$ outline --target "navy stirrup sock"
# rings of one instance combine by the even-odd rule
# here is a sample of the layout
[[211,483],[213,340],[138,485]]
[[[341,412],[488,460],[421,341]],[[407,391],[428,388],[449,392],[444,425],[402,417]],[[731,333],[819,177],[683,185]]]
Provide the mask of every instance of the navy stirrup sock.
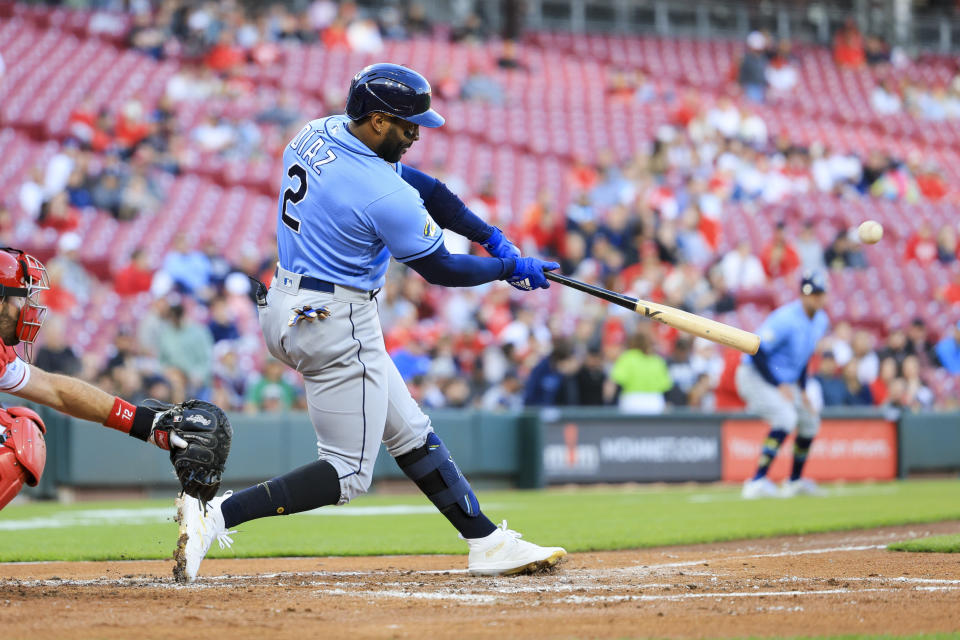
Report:
[[287,473],[236,493],[222,503],[221,508],[226,529],[250,520],[269,516],[286,515],[310,510],[323,506],[337,504],[340,498],[340,485],[337,470],[326,460],[318,460]]

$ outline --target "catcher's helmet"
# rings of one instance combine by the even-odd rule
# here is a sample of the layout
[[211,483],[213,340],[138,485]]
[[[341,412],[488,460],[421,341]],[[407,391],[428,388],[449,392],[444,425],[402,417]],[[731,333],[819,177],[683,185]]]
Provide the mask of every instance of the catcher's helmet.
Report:
[[16,337],[23,345],[24,359],[31,362],[33,344],[42,325],[47,309],[40,302],[40,293],[49,288],[46,269],[39,260],[19,250],[7,247],[0,249],[0,298],[15,297],[25,298],[25,302],[20,310],[16,330]]
[[438,127],[444,124],[444,118],[431,108],[431,88],[429,82],[421,75],[411,69],[399,65],[387,63],[369,65],[355,75],[351,83],[346,104],[346,113],[351,120],[357,120],[374,112],[386,113],[425,127]]

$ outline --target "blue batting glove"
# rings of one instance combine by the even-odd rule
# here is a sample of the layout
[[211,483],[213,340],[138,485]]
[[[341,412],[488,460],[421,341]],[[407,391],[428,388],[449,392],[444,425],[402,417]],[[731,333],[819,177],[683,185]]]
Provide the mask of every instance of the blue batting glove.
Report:
[[520,250],[511,242],[505,236],[499,228],[494,227],[490,237],[481,245],[491,256],[501,258],[519,258],[521,254]]
[[560,265],[555,262],[550,262],[530,257],[516,258],[516,266],[513,275],[506,280],[510,285],[520,290],[527,291],[539,288],[550,288],[550,284],[543,272],[559,269]]

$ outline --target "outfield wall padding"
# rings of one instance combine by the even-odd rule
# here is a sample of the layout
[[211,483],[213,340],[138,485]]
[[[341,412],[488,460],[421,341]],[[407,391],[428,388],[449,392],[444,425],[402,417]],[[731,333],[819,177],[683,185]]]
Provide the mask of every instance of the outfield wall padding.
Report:
[[[476,484],[536,488],[552,484],[569,483],[736,480],[740,476],[730,470],[729,451],[724,450],[724,429],[751,419],[743,414],[677,411],[655,416],[624,415],[612,408],[568,408],[496,413],[467,410],[430,410],[433,426],[449,447],[462,471]],[[43,407],[36,407],[47,424],[48,459],[45,472],[38,487],[25,489],[28,496],[54,498],[58,487],[138,488],[165,492],[178,486],[165,453],[100,425],[74,420]],[[236,434],[223,485],[238,489],[285,472],[316,459],[316,437],[306,413],[294,412],[251,415],[230,415]],[[906,414],[891,423],[892,416],[869,410],[827,411],[823,419],[838,427],[887,422],[897,435],[890,439],[898,476],[927,471],[955,471],[960,469],[960,414],[931,413]],[[403,473],[382,447],[375,468],[374,481],[404,479]],[[28,403],[5,397],[6,405]],[[830,479],[845,478],[842,472],[833,474]]]

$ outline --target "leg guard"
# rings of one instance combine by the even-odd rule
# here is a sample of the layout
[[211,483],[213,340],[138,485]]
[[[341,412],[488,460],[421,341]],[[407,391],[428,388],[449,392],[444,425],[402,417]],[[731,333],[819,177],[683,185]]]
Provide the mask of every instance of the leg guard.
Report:
[[[426,495],[441,512],[445,512],[454,505],[458,506],[465,516],[474,518],[480,515],[479,503],[469,483],[460,471],[447,448],[436,434],[431,432],[428,436],[424,446],[397,458],[397,462],[401,469]],[[438,472],[443,483],[430,483],[429,476],[434,472]]]
[[0,510],[15,497],[25,483],[35,487],[42,475],[45,465],[46,451],[44,437],[45,427],[39,416],[30,409],[15,407],[6,410],[0,409]]

